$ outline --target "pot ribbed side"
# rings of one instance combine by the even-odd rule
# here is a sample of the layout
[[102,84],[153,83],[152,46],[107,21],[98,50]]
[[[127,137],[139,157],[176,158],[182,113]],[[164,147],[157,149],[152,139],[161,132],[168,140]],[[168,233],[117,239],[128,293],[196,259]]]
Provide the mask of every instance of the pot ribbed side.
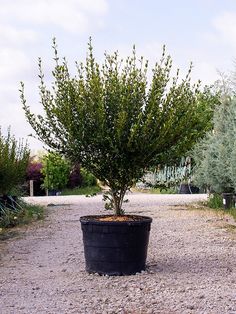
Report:
[[110,275],[131,275],[146,269],[145,268],[151,223],[152,219],[144,216],[132,216],[134,217],[138,217],[138,220],[130,221],[100,221],[96,220],[96,216],[84,216],[80,218],[83,234],[84,250],[87,273],[96,273]]

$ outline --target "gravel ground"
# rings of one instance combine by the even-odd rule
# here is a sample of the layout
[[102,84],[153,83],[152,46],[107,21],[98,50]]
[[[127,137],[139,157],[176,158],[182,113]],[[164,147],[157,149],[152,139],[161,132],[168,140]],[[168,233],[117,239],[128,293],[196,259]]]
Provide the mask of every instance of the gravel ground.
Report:
[[26,198],[31,202],[58,205],[48,207],[46,220],[25,227],[17,228],[14,232],[14,237],[0,242],[0,314],[16,314],[20,313],[29,314],[57,314],[84,313],[93,314],[146,314],[150,313],[161,314],[210,313],[215,314],[236,313],[236,232],[235,225],[229,217],[206,211],[196,210],[186,210],[183,204],[207,198],[205,195],[159,195],[137,194],[128,196],[132,202],[125,204],[127,213],[136,213],[151,216],[153,220],[151,231],[147,263],[147,270],[138,275],[115,277],[92,275],[85,272],[82,239],[79,217],[86,214],[103,213],[102,196],[87,198],[80,196],[72,197]]

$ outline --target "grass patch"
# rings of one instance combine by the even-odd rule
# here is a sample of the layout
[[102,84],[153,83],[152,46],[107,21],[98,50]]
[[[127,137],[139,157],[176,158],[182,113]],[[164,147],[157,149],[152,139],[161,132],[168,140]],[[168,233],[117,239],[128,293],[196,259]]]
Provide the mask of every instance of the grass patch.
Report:
[[236,230],[236,226],[231,224],[227,224],[229,225],[225,226],[225,229],[228,231],[233,232],[231,231],[235,232]]
[[233,217],[236,222],[236,209],[234,208],[232,208],[228,210],[224,210],[224,211]]
[[233,207],[229,209],[224,209],[223,206],[223,198],[221,195],[217,194],[213,194],[209,196],[207,202],[205,202],[205,206],[206,206],[214,210],[219,212],[220,211],[223,213],[228,214],[233,217],[236,222],[236,208],[234,207]]
[[72,189],[64,189],[61,194],[62,195],[86,195],[91,196],[95,195],[102,190],[101,189],[99,186],[89,186],[87,187],[79,187]]
[[159,188],[151,188],[150,191],[151,194],[175,194],[177,193],[176,189],[172,188],[161,189]]
[[211,211],[216,213],[222,216],[226,215],[230,215],[236,222],[236,208],[233,207],[229,209],[224,209],[223,206],[222,198],[220,195],[216,195],[214,196],[210,196],[207,201],[201,202],[195,203],[197,204],[190,204],[186,206],[186,209],[189,210],[196,210]]
[[26,203],[21,200],[20,199],[17,205],[15,210],[7,208],[2,209],[0,213],[0,232],[4,232],[4,229],[11,228],[20,225],[27,224],[33,221],[40,220],[38,219],[43,219],[44,215],[44,207],[43,207],[39,205],[34,205]]
[[177,194],[177,193],[176,189],[172,188],[168,188],[164,189],[156,188],[144,189],[132,188],[133,191],[135,192],[135,191],[144,193],[153,194]]
[[9,231],[9,229],[4,229],[0,228],[0,241],[5,241],[9,239],[15,238],[19,236],[19,232],[15,231]]
[[206,206],[207,206],[213,209],[222,209],[223,211],[223,197],[221,195],[217,194],[211,194],[208,198],[207,203],[206,201]]

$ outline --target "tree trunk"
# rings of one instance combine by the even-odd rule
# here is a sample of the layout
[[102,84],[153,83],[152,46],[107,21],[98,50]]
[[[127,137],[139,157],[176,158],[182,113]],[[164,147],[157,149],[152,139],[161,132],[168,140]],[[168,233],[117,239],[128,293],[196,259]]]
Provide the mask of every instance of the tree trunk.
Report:
[[122,208],[123,201],[125,194],[127,190],[127,188],[123,188],[119,190],[111,190],[111,192],[113,204],[115,215],[119,216],[124,214],[124,212]]

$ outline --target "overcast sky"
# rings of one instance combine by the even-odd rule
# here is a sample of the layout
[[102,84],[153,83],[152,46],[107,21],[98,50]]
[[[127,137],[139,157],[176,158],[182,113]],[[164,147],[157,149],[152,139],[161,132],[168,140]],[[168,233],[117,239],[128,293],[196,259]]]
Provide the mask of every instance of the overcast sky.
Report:
[[[45,72],[49,74],[52,69],[52,38],[56,36],[60,55],[66,57],[72,66],[75,60],[83,61],[86,55],[86,46],[90,35],[93,39],[93,44],[98,60],[102,60],[104,51],[110,52],[118,50],[123,57],[131,52],[133,44],[136,44],[137,53],[152,61],[159,60],[163,44],[166,45],[168,53],[172,56],[175,66],[185,73],[191,61],[195,64],[192,76],[193,81],[199,79],[205,84],[211,84],[218,78],[217,69],[228,74],[233,68],[233,61],[236,56],[236,0],[230,0],[137,0],[12,0],[0,0],[0,125],[4,133],[9,125],[17,138],[26,138],[32,131],[25,119],[19,96],[20,81],[24,81],[28,102],[35,112],[39,112],[38,85],[38,71],[37,67],[38,57],[42,57]],[[32,149],[40,148],[41,144],[35,140],[29,140]]]

